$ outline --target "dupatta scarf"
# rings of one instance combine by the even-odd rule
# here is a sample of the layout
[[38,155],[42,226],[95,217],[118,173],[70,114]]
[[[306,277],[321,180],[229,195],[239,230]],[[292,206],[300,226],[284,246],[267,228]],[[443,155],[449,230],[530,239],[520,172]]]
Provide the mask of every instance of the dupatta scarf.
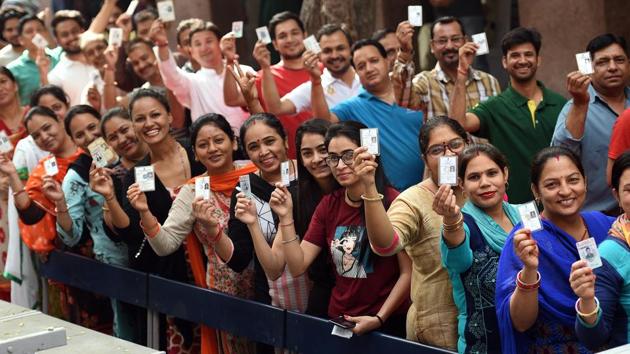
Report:
[[[576,316],[574,305],[577,298],[570,287],[569,278],[572,263],[580,259],[574,238],[548,220],[542,218],[543,229],[532,233],[532,238],[536,240],[539,248],[539,265],[538,270],[541,275],[541,284],[538,290],[538,303],[539,309],[537,321],[542,321],[546,323],[558,323],[573,329]],[[523,264],[515,253],[513,243],[514,233],[523,227],[520,222],[514,228],[508,237],[500,257],[496,282],[496,304],[497,316],[502,340],[501,347],[504,354],[528,352],[533,342],[531,332],[520,333],[513,328],[510,311],[510,300],[516,286],[515,282],[517,274],[522,268]],[[581,215],[587,227],[590,237],[594,238],[597,244],[605,239],[612,223],[613,219],[599,212],[582,212]]]
[[[47,156],[40,160],[38,164],[32,172],[24,188],[32,202],[42,209],[45,213],[43,218],[35,224],[28,225],[19,220],[19,226],[23,242],[31,249],[36,252],[47,253],[54,249],[54,240],[56,236],[56,215],[54,203],[47,199],[44,194],[42,189],[43,177],[45,176],[44,161],[50,157]],[[73,154],[66,158],[56,157],[59,173],[53,177],[58,183],[62,183],[70,165],[73,162],[80,156],[83,151],[78,148]]]
[[624,212],[616,219],[609,232],[610,235],[618,238],[625,241],[630,248],[630,221]]

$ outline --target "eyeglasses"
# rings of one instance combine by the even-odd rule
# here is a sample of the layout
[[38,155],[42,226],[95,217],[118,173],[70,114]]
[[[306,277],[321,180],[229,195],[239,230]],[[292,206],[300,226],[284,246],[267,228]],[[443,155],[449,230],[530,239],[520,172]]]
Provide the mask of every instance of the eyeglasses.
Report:
[[438,46],[446,46],[449,40],[455,44],[460,44],[464,43],[466,37],[462,36],[452,36],[454,37],[446,38],[439,38],[431,40]]
[[331,168],[335,168],[337,167],[340,160],[347,166],[352,166],[354,157],[353,154],[353,150],[346,150],[341,153],[341,155],[340,155],[333,153],[329,153],[329,154],[325,159],[326,164]]
[[427,150],[428,155],[436,157],[445,154],[447,149],[454,153],[460,152],[463,148],[465,144],[465,140],[461,138],[456,138],[446,142],[430,146]]

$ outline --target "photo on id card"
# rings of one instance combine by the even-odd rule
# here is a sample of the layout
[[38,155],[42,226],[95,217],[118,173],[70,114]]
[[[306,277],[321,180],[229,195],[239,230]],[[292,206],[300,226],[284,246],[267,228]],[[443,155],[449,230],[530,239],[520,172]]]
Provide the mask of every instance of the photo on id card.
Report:
[[575,243],[581,260],[586,260],[590,268],[594,269],[602,266],[601,258],[594,238],[588,238],[588,239]]
[[442,156],[439,158],[438,179],[438,185],[449,185],[453,186],[457,185],[457,167],[458,161],[457,156]]
[[517,209],[518,209],[521,220],[524,228],[526,228],[533,232],[543,229],[542,224],[537,207],[534,201],[519,205]]

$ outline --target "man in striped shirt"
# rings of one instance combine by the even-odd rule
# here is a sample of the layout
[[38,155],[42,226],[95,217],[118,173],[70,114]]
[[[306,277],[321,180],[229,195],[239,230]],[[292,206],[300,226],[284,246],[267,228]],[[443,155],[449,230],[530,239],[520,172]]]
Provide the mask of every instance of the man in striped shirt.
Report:
[[[459,48],[466,43],[465,31],[460,20],[454,17],[443,17],[438,19],[433,23],[431,31],[431,51],[438,62],[433,70],[421,72],[414,77],[410,92],[406,95],[401,92],[396,92],[396,98],[406,98],[398,104],[412,109],[425,111],[425,119],[437,116],[450,116],[450,104],[449,95],[454,89],[459,61]],[[500,94],[500,87],[496,78],[489,74],[469,67],[466,83],[466,108],[469,109],[490,97]],[[408,21],[404,21],[397,27],[397,35],[401,45],[394,68],[393,75],[394,87],[398,89],[405,86],[397,83],[403,82],[407,79],[400,74],[410,71],[402,69],[413,65],[413,48],[412,44],[413,28]]]

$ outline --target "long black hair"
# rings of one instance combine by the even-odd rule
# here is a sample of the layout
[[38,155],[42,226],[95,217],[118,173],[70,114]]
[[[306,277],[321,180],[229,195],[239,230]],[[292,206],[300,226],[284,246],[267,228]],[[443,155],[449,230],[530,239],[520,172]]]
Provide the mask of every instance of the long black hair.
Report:
[[[298,165],[297,167],[299,179],[298,180],[297,207],[297,211],[296,230],[299,235],[305,235],[314,211],[321,200],[324,193],[314,177],[309,173],[304,164],[301,154],[302,140],[305,134],[316,134],[325,137],[328,129],[331,124],[329,121],[317,118],[306,121],[300,125],[296,131],[296,148]],[[335,184],[334,189],[340,188],[338,184],[333,178]]]

